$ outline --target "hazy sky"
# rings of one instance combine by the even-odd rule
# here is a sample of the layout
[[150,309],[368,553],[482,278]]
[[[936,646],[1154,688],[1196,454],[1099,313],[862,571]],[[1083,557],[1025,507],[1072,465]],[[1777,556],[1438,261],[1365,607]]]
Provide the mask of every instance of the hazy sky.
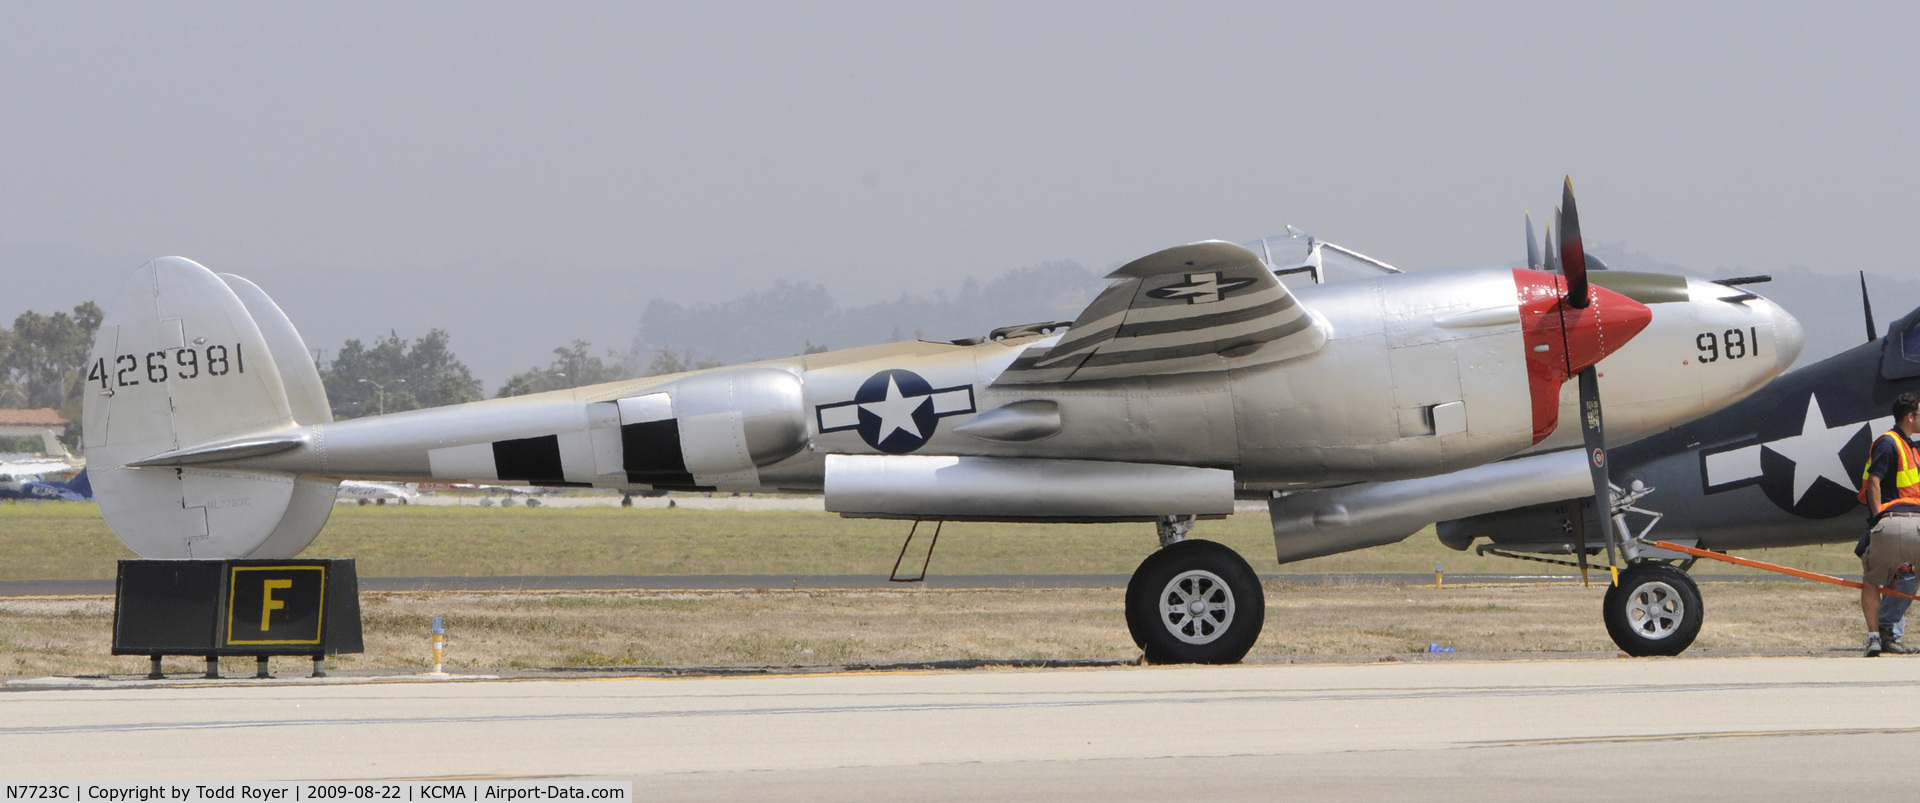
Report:
[[1291,224],[1406,267],[1509,262],[1522,253],[1521,212],[1550,210],[1563,173],[1575,176],[1586,235],[1696,268],[1868,270],[1909,275],[1920,129],[1916,6],[1606,4],[1596,11],[1545,4],[912,4],[463,4],[4,4],[0,21],[0,318],[102,298],[144,259],[174,253],[254,279],[283,305],[314,347],[336,348],[345,337],[442,328],[490,388],[572,337],[625,346],[648,299],[719,300],[779,278],[823,282],[844,304],[956,286],[963,279],[1054,259],[1103,268],[1163,247],[1203,238],[1252,239]]

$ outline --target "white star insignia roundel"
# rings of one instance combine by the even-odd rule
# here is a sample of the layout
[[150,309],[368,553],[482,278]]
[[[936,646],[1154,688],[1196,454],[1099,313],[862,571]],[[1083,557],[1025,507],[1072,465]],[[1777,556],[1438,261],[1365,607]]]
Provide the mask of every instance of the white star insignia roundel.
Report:
[[894,376],[888,375],[886,387],[886,395],[880,402],[856,403],[861,411],[871,413],[879,417],[877,440],[884,441],[896,432],[906,432],[911,438],[924,440],[925,436],[914,420],[915,411],[928,401],[922,396],[908,397],[903,395]]
[[1890,417],[1830,425],[1816,395],[1810,394],[1799,433],[1778,439],[1703,454],[1704,485],[1709,493],[1758,482],[1763,474],[1762,452],[1770,452],[1790,462],[1792,474],[1790,491],[1791,505],[1799,507],[1818,480],[1824,478],[1843,489],[1851,490],[1857,487],[1858,467],[1849,469],[1840,454],[1865,428],[1877,433],[1892,426]]
[[1794,462],[1793,500],[1797,506],[1817,479],[1824,477],[1844,488],[1852,488],[1854,483],[1838,453],[1866,425],[1863,421],[1829,428],[1816,396],[1811,396],[1800,435],[1768,443],[1762,446]]
[[817,423],[822,434],[854,429],[869,446],[884,453],[901,454],[917,450],[932,437],[941,418],[975,412],[972,384],[937,389],[916,373],[900,369],[888,369],[872,375],[856,391],[852,400],[816,406]]

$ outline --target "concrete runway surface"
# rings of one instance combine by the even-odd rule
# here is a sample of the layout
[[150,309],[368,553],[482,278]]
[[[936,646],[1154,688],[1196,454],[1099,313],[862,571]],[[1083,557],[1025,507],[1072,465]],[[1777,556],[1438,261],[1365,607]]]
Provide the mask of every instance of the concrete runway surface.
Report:
[[63,678],[0,692],[0,777],[6,781],[199,781],[563,776],[632,779],[637,799],[929,800],[1022,799],[1656,799],[1671,795],[1717,799],[1831,798],[1843,794],[1904,798],[1920,746],[1920,659],[1851,657],[1459,662],[879,673],[727,678],[471,681],[367,680],[144,683]]

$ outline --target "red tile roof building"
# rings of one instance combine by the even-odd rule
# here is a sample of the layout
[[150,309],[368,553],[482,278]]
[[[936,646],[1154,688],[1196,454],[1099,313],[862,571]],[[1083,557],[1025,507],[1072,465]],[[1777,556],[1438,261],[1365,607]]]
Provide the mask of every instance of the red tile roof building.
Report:
[[57,410],[50,408],[38,408],[36,409],[0,409],[0,426],[24,426],[39,429],[65,427],[68,422]]

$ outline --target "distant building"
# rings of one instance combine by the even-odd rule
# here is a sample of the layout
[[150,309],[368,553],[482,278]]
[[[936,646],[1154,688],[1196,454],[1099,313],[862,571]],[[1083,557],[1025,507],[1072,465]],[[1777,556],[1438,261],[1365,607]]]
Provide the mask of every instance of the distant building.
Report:
[[47,454],[62,454],[65,450],[58,445],[57,436],[69,423],[57,410],[50,408],[31,409],[0,409],[0,437],[16,438],[23,437],[41,437]]

